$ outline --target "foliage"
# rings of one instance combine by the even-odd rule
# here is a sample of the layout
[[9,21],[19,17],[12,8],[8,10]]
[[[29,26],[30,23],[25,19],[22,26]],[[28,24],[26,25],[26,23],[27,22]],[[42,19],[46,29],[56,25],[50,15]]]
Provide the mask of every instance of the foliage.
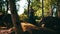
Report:
[[[30,6],[32,6],[33,9],[34,10],[34,16],[35,16],[36,21],[40,22],[40,19],[42,18],[42,0],[30,0],[31,2],[30,2]],[[44,17],[50,16],[50,12],[53,10],[55,5],[57,6],[57,2],[58,0],[43,0],[43,5],[45,6],[43,8],[44,9]],[[5,8],[8,8],[8,7],[6,3],[7,3],[6,0],[4,1],[3,0],[0,0],[0,4],[2,4],[2,5],[0,5],[0,11],[2,10],[5,13],[5,11],[7,11],[8,9]],[[24,14],[18,16],[20,16],[20,20],[22,20],[22,21],[27,21],[28,20],[28,8],[27,9],[26,8],[24,9]],[[16,2],[20,1],[20,0],[16,0]],[[3,7],[1,8],[1,6]],[[53,6],[53,9],[52,6]],[[1,2],[3,2],[1,3]]]
[[24,9],[24,13],[22,15],[18,15],[20,16],[20,20],[23,21],[27,21],[28,19],[28,13],[27,9]]
[[[30,0],[30,7],[31,5],[34,10],[35,15],[34,13],[35,16],[35,19],[40,20],[40,19],[42,15],[42,0]],[[43,10],[44,8],[44,17],[46,17],[50,15],[50,12],[52,8],[50,7],[58,2],[56,1],[58,0],[43,0],[44,5]],[[28,15],[28,11],[27,10],[29,9],[25,9],[24,15],[25,14],[26,15]],[[26,17],[26,16],[25,15],[25,17]],[[27,17],[28,17],[29,16],[27,16]]]
[[20,20],[23,21],[27,21],[28,19],[27,15],[26,14],[22,14],[21,16],[20,14]]

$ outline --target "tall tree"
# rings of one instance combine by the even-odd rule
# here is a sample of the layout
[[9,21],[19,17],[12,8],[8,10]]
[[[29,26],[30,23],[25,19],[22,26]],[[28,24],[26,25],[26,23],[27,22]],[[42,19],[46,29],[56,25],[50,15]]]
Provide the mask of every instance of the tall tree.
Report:
[[44,6],[44,2],[43,1],[45,0],[42,0],[42,19],[44,16],[44,8],[43,10]]
[[60,0],[57,1],[58,11],[58,16],[60,19]]
[[31,3],[31,0],[29,0],[28,3],[28,22],[33,24],[36,25],[36,22],[34,16],[34,9],[33,9],[31,5],[30,7]]
[[10,7],[12,19],[12,21],[13,22],[15,29],[16,27],[15,34],[22,34],[22,30],[20,20],[19,22],[19,17],[17,13],[15,2],[15,0],[9,0]]
[[2,0],[0,0],[0,11],[2,11]]

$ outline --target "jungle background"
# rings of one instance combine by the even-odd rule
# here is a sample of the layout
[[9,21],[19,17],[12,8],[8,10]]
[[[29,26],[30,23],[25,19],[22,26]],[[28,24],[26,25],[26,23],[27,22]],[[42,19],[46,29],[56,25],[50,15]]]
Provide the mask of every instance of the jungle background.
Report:
[[[21,7],[22,4],[24,3],[22,2],[21,4],[17,2],[20,2],[21,0],[0,0],[0,16],[3,13],[6,16],[7,14],[11,14],[12,21],[14,25],[17,28],[17,31],[19,32],[18,30],[20,28],[21,31],[21,27],[19,27],[19,24],[22,21],[22,22],[29,22],[33,24],[37,23],[37,25],[39,25],[39,23],[40,23],[41,19],[43,19],[44,17],[53,16],[53,17],[57,17],[60,18],[60,0],[23,0],[23,1],[26,1],[26,3],[25,3],[26,5],[23,6],[24,10],[22,10],[22,8],[19,9],[19,7]],[[22,14],[19,14],[20,12],[22,12]],[[19,10],[21,9],[21,11],[19,12]],[[24,11],[23,13],[22,11]],[[20,33],[22,32],[20,31]],[[3,12],[1,13],[1,12]],[[18,4],[17,3],[18,3]],[[20,4],[20,5],[19,4]],[[10,13],[9,12],[10,12]],[[8,17],[8,16],[7,16]],[[17,27],[18,26],[18,27]]]

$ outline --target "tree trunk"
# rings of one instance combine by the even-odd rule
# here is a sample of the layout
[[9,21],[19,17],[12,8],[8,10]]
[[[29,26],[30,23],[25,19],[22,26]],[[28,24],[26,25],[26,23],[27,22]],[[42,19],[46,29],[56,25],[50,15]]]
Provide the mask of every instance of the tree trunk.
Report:
[[30,8],[29,10],[30,6],[30,0],[28,0],[28,18],[29,16],[29,12]]
[[0,13],[2,10],[2,0],[0,0]]
[[16,5],[15,4],[15,0],[9,0],[10,8],[11,12],[12,16],[11,14],[12,18],[12,21],[14,25],[15,29],[16,27],[15,34],[22,34],[22,30],[20,21],[19,20],[19,16],[17,14]]
[[6,9],[5,14],[7,14],[9,9],[8,6],[9,5],[8,0],[6,0],[7,5],[6,3],[7,11]]
[[43,1],[45,0],[42,0],[42,19],[44,16],[44,2]]
[[57,4],[58,8],[58,13],[57,11],[58,14],[59,19],[60,17],[60,0],[58,0]]

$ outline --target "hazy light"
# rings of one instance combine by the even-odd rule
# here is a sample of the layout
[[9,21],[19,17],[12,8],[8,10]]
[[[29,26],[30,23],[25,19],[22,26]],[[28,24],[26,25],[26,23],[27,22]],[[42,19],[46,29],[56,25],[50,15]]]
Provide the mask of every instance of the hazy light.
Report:
[[[17,2],[16,1],[16,6],[18,11],[18,15],[20,15],[24,13],[24,8],[26,8],[28,3],[27,0],[21,0]],[[10,10],[8,10],[8,13],[11,14]]]
[[18,8],[18,15],[20,15],[24,13],[24,9],[27,5],[27,0],[21,0],[16,3],[16,4],[20,6],[16,8]]
[[8,14],[11,14],[11,12],[12,11],[8,10]]

